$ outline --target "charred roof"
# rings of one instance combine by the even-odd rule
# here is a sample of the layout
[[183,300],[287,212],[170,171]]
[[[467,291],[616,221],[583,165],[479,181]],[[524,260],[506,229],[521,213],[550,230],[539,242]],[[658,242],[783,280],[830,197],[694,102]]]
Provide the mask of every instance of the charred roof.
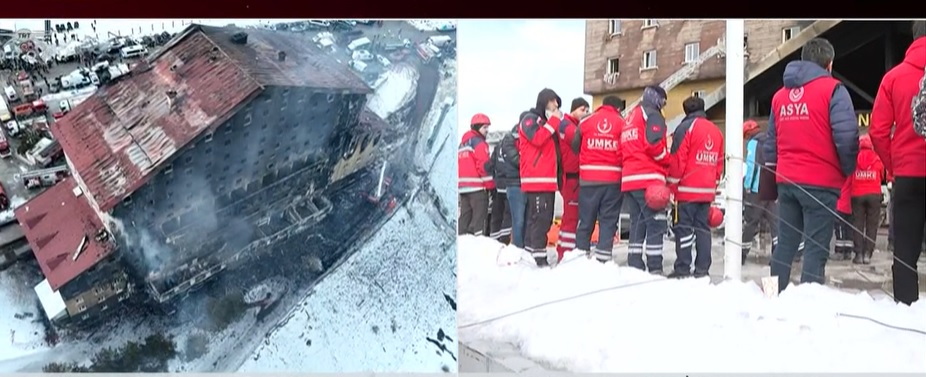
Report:
[[[338,63],[297,35],[271,31],[191,25],[135,69],[130,77],[100,89],[52,127],[52,131],[84,183],[88,193],[103,211],[108,211],[145,183],[155,171],[179,150],[207,130],[215,130],[267,86],[295,86],[362,94],[371,92],[370,88],[346,66]],[[241,34],[233,40],[236,33],[247,33],[242,44]],[[287,58],[280,61],[279,51],[284,51]]]

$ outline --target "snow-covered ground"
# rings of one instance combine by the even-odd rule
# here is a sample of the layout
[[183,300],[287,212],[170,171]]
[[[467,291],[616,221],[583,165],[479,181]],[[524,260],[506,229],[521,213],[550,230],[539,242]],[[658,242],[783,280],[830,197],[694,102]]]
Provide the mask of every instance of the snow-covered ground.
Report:
[[[278,23],[299,21],[299,19],[170,19],[106,19],[102,20],[86,19],[51,19],[52,25],[78,22],[80,27],[68,33],[77,35],[78,39],[82,40],[86,37],[93,37],[99,39],[108,39],[110,35],[133,36],[143,36],[166,31],[170,33],[177,32],[192,23],[214,26],[225,26],[231,24],[242,27],[274,24]],[[35,31],[44,31],[44,19],[0,19],[0,29],[9,29],[13,30],[28,29]],[[98,21],[95,30],[91,25],[94,21]]]
[[[499,264],[512,254],[502,245],[488,238],[465,236],[458,238],[458,291],[460,336],[463,342],[482,341],[518,345],[522,355],[557,369],[580,372],[926,372],[926,299],[907,307],[886,299],[875,300],[866,293],[852,294],[816,284],[793,286],[776,298],[766,298],[755,283],[726,282],[712,286],[707,279],[671,280],[613,264],[604,265],[569,253],[565,263],[553,269],[537,269],[531,261]],[[524,255],[515,251],[514,260]]]
[[448,74],[452,79],[443,79],[435,95],[434,105],[424,119],[424,125],[421,129],[420,140],[434,141],[431,145],[424,142],[420,143],[418,151],[419,165],[430,170],[430,178],[431,184],[440,199],[446,213],[455,214],[457,210],[457,169],[456,165],[457,125],[458,121],[456,100],[457,88],[456,71],[457,65],[455,59],[445,62],[441,72]]
[[415,98],[417,81],[419,77],[419,74],[415,67],[408,64],[403,63],[391,66],[381,77],[374,86],[375,93],[370,96],[367,104],[368,108],[384,119]]
[[[31,286],[23,283],[23,278],[14,275],[14,270],[0,271],[0,314],[0,335],[7,338],[0,338],[0,354],[3,359],[14,359],[26,356],[32,353],[39,352],[44,348],[44,327],[41,323],[36,321],[39,317],[37,302]],[[0,372],[7,371],[0,367]]]
[[10,204],[9,208],[1,212],[0,213],[0,222],[4,222],[10,220],[14,217],[14,210],[26,202],[28,200],[19,196],[13,196],[10,200]]

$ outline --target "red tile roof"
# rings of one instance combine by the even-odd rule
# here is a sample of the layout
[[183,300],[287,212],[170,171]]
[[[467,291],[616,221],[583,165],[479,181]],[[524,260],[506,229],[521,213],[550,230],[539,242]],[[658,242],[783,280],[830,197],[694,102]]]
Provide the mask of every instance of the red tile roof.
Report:
[[[50,128],[92,197],[102,211],[108,211],[145,183],[155,170],[188,143],[208,129],[214,129],[234,114],[236,108],[267,86],[276,85],[315,87],[368,93],[371,89],[347,67],[318,51],[301,35],[249,29],[247,45],[230,42],[231,35],[240,30],[192,25],[134,70],[131,76],[102,88]],[[283,62],[278,59],[279,50],[288,55]]]
[[[76,184],[73,178],[67,178],[19,207],[14,212],[39,264],[41,269],[53,290],[57,290],[113,252],[114,246],[111,242],[101,243],[95,240],[96,235],[103,227],[101,220],[91,207],[84,195],[77,196],[74,192]],[[86,245],[74,261],[74,256],[84,236],[87,238]]]

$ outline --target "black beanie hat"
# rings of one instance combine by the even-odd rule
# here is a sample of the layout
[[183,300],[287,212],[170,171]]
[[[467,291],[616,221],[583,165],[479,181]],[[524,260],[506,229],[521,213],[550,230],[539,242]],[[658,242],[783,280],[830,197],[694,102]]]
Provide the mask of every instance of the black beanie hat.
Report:
[[580,97],[573,100],[571,105],[570,112],[574,111],[579,108],[584,106],[585,107],[590,107],[589,103],[583,98]]

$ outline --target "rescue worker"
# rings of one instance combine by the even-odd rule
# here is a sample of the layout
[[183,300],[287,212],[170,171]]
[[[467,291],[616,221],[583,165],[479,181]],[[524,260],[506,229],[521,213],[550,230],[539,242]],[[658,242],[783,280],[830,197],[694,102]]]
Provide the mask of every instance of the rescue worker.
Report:
[[841,190],[836,205],[836,216],[834,226],[835,241],[834,243],[835,249],[831,259],[839,261],[851,259],[853,251],[855,246],[853,240],[853,229],[850,227],[853,222],[853,215],[851,201],[851,176],[845,183]]
[[771,275],[778,277],[780,291],[785,289],[790,281],[791,267],[803,237],[807,238],[804,251],[801,278],[802,283],[825,283],[825,266],[829,253],[828,246],[833,236],[836,204],[845,181],[854,172],[858,150],[858,128],[854,108],[848,92],[843,84],[831,76],[835,52],[833,46],[825,38],[810,39],[802,48],[801,60],[788,63],[783,74],[783,86],[773,97],[765,148],[766,164],[776,175],[779,212],[779,243],[772,256]]
[[[642,101],[640,105],[631,110],[621,135],[622,167],[622,178],[621,189],[627,198],[631,221],[628,263],[631,267],[649,271],[655,274],[661,274],[663,270],[663,238],[667,230],[667,219],[665,211],[656,211],[647,206],[644,193],[647,187],[666,184],[666,170],[669,164],[666,136],[667,129],[665,119],[661,112],[666,103],[667,98],[666,91],[658,86],[649,86],[644,89]],[[646,254],[646,264],[643,259],[644,245]]]
[[605,263],[612,260],[613,243],[618,224],[623,198],[621,190],[621,161],[620,135],[625,125],[620,113],[623,100],[616,96],[606,96],[602,102],[602,106],[582,122],[576,131],[571,144],[572,151],[578,154],[579,162],[579,178],[578,213],[579,219],[576,232],[576,249],[591,256],[591,238],[597,221],[599,228],[599,237],[593,254],[599,262]]
[[856,171],[851,179],[851,208],[853,216],[853,224],[856,229],[853,233],[855,251],[854,264],[870,264],[880,223],[882,198],[881,185],[884,175],[884,167],[880,159],[874,151],[869,135],[863,135],[860,139],[860,150],[858,158]]
[[926,218],[926,167],[926,140],[915,132],[912,109],[926,65],[926,20],[915,20],[913,24],[913,41],[907,50],[904,61],[893,68],[884,75],[872,109],[870,135],[874,149],[894,180],[892,190],[894,213],[892,214],[894,230],[893,291],[896,300],[909,305],[919,298],[917,264],[922,248]]
[[474,115],[471,120],[471,130],[464,134],[458,149],[458,174],[459,208],[458,235],[469,234],[479,236],[483,235],[489,207],[489,191],[495,188],[494,181],[488,170],[490,156],[485,138],[491,123],[488,117],[484,114],[479,113]]
[[[500,159],[504,160],[501,164],[510,172],[506,174],[505,185],[511,221],[511,240],[513,245],[522,249],[525,247],[524,240],[526,220],[526,197],[521,189],[520,174],[520,154],[518,149],[518,145],[520,140],[519,134],[520,126],[516,123],[509,133],[505,135],[498,147],[501,154]],[[520,117],[524,117],[529,112],[523,112]]]
[[575,98],[571,104],[570,113],[564,115],[564,120],[559,126],[560,145],[563,174],[563,186],[560,191],[563,202],[563,213],[561,218],[560,229],[558,235],[557,248],[558,261],[561,261],[565,252],[576,248],[576,227],[579,219],[578,215],[579,207],[578,201],[579,189],[579,157],[573,150],[571,146],[575,134],[580,121],[585,118],[589,108],[588,102],[582,98]]
[[747,257],[755,243],[761,221],[765,221],[768,225],[772,243],[772,251],[773,253],[778,242],[777,233],[778,217],[777,202],[769,200],[760,200],[759,195],[759,177],[763,175],[762,168],[764,160],[763,146],[766,140],[766,135],[760,131],[758,124],[753,120],[747,120],[743,126],[743,130],[746,148],[744,178],[744,218],[742,258],[741,263],[745,265]]
[[[512,224],[511,212],[509,209],[507,190],[509,186],[515,186],[519,185],[517,164],[513,166],[507,163],[507,161],[501,143],[496,146],[492,152],[490,160],[490,165],[496,188],[495,197],[491,200],[490,215],[490,237],[504,244],[508,244],[511,238]],[[505,134],[505,138],[510,138],[510,132]]]
[[538,95],[535,107],[522,117],[519,124],[519,140],[521,190],[525,193],[527,208],[525,239],[525,248],[531,255],[539,267],[548,266],[546,246],[548,241],[547,234],[552,226],[556,193],[562,185],[562,169],[560,163],[560,145],[557,131],[564,120],[560,108],[562,103],[561,99],[553,90],[545,88]]
[[683,101],[683,109],[685,116],[673,133],[670,155],[670,166],[667,179],[674,193],[677,204],[674,211],[674,231],[677,257],[670,278],[680,278],[692,276],[692,246],[696,249],[693,276],[697,278],[708,276],[711,263],[711,253],[712,239],[708,217],[724,167],[724,141],[723,134],[717,126],[707,119],[704,100],[693,96]]

